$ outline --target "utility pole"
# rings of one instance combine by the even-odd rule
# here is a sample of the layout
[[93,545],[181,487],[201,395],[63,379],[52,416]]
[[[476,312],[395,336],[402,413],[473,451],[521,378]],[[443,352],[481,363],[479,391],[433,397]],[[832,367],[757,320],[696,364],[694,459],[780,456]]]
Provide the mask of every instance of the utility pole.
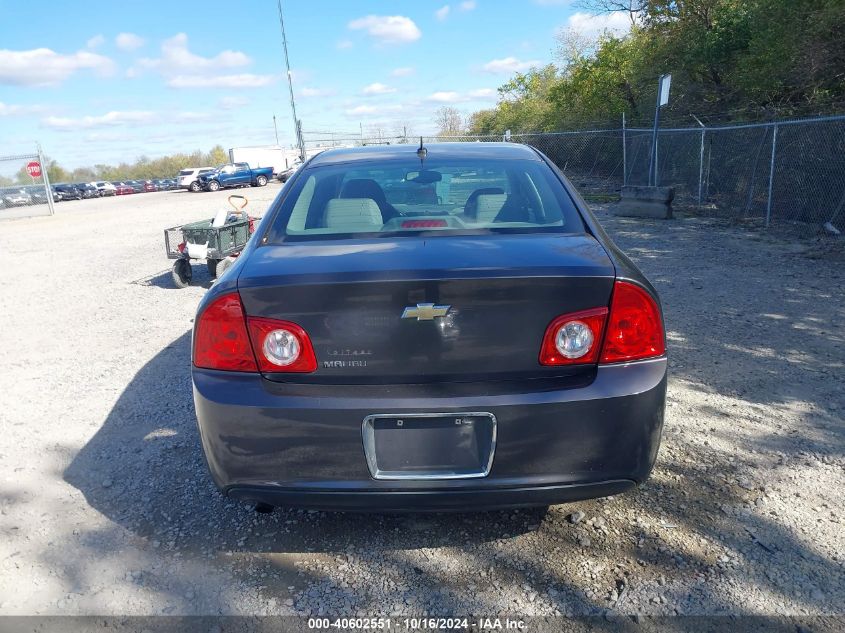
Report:
[[273,122],[275,135],[276,143],[277,147],[279,144],[278,130],[277,128],[276,117],[274,113],[273,115]]
[[292,84],[292,78],[290,69],[288,51],[285,31],[283,17],[281,0],[277,0],[278,7],[280,26],[282,37],[283,46],[290,96],[290,101],[295,133],[300,151],[300,158],[304,163],[305,159],[305,152],[299,120],[296,115],[294,94]]

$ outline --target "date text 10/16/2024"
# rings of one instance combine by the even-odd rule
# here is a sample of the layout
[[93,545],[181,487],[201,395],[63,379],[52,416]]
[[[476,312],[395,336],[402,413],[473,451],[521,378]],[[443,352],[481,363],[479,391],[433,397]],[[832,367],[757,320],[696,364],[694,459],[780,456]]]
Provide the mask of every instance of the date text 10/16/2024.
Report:
[[309,630],[406,630],[410,631],[425,630],[501,630],[522,631],[526,630],[526,624],[523,620],[506,618],[443,618],[427,617],[413,618],[357,617],[353,618],[309,618],[307,624]]

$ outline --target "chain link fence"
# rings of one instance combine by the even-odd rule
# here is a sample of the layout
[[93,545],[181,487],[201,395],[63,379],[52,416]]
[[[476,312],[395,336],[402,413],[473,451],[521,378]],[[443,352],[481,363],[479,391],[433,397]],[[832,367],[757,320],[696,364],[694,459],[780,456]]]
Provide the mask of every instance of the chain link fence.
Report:
[[[657,169],[658,185],[675,187],[675,204],[679,207],[696,207],[710,214],[753,225],[782,227],[796,234],[814,234],[826,223],[845,231],[845,115],[754,124],[661,129],[658,134]],[[423,137],[425,143],[440,141],[483,142],[508,140],[534,146],[550,157],[586,196],[617,194],[623,185],[647,185],[653,138],[652,128],[613,128],[546,133],[477,136]],[[304,135],[306,144],[312,151],[330,147],[381,144],[419,143],[419,136]]]
[[49,184],[41,155],[37,153],[6,156],[0,156],[0,219],[46,215],[52,215],[54,211],[53,206],[56,196]]

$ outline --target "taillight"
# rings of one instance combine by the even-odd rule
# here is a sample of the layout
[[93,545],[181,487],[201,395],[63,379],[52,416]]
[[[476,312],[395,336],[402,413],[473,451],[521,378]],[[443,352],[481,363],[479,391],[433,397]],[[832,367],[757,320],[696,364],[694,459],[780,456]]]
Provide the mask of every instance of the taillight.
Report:
[[615,281],[610,309],[602,307],[563,315],[556,318],[547,327],[541,347],[540,364],[550,366],[625,362],[661,356],[665,353],[665,336],[659,308],[650,294],[640,287],[630,282]]
[[247,372],[292,372],[301,373],[315,371],[317,366],[312,344],[306,332],[298,325],[285,321],[255,317],[246,317],[238,293],[234,292],[222,296],[212,302],[199,317],[195,332],[193,356],[194,365],[201,368]]
[[258,370],[246,326],[246,322],[239,295],[235,292],[221,296],[210,304],[199,317],[194,338],[193,361],[195,366],[203,368],[247,372],[254,372]]
[[615,281],[603,350],[600,359],[600,363],[609,363],[624,362],[660,356],[665,353],[665,342],[664,331],[660,312],[656,303],[649,293],[635,284],[624,281]]
[[604,327],[608,312],[607,308],[602,307],[568,314],[557,317],[547,327],[542,343],[539,361],[543,365],[553,366],[596,363],[598,358]]
[[281,372],[304,373],[316,371],[317,366],[316,359],[310,339],[305,331],[299,326],[293,323],[272,319],[249,317],[247,322],[255,356],[258,360],[259,368],[262,372]]

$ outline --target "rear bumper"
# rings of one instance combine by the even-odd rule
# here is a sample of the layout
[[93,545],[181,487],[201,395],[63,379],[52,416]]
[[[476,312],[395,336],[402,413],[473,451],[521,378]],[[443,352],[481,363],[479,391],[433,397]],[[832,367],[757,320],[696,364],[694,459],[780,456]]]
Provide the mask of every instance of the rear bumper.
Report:
[[379,491],[366,490],[349,492],[283,488],[276,488],[272,486],[231,486],[224,491],[227,496],[251,503],[265,503],[276,506],[291,506],[310,509],[338,511],[418,512],[422,511],[457,512],[471,508],[475,510],[492,510],[551,505],[618,494],[633,488],[637,484],[632,480],[615,480],[584,484],[548,486],[530,486],[472,489],[411,491],[407,490]]
[[[588,385],[559,389],[531,381],[507,382],[485,385],[472,394],[442,385],[313,386],[273,383],[255,375],[193,369],[194,397],[203,449],[215,484],[228,496],[248,501],[324,509],[390,511],[487,509],[551,504],[621,493],[648,478],[658,450],[662,428],[666,385],[666,359],[601,367]],[[480,479],[444,480],[378,480],[371,478],[363,449],[362,420],[373,413],[460,412],[488,411],[497,417],[498,437],[490,475]]]

